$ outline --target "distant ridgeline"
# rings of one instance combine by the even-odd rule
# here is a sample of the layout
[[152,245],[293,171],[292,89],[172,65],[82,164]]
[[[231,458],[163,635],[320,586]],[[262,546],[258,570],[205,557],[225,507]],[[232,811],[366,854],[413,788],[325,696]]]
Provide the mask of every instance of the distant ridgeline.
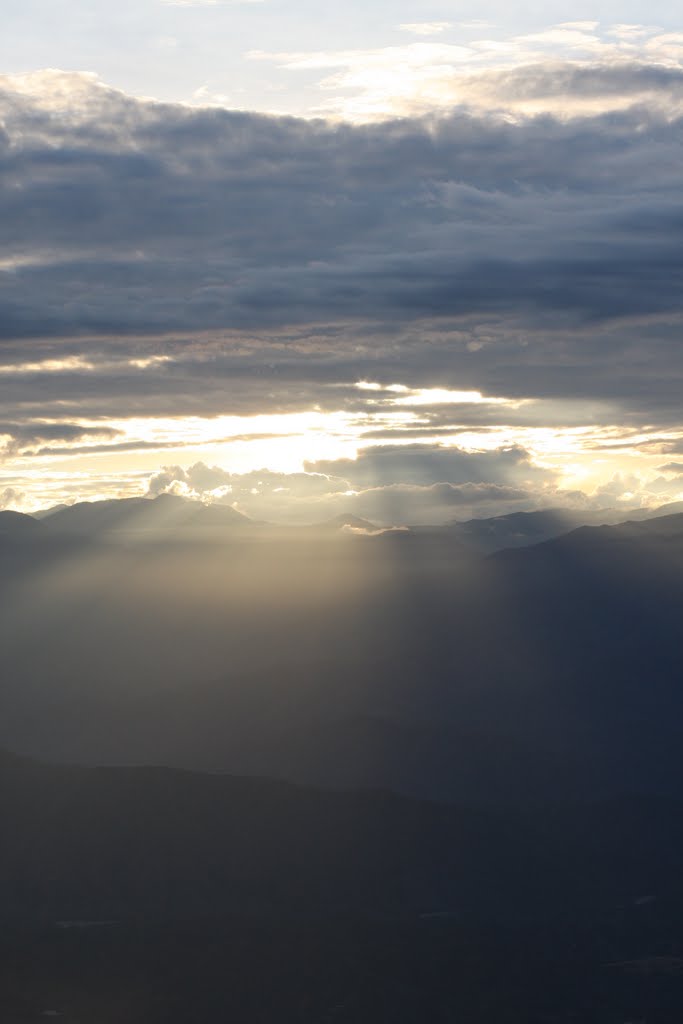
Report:
[[532,512],[439,527],[384,530],[350,516],[312,527],[284,527],[252,522],[231,508],[164,496],[71,505],[33,517],[0,512],[0,640],[4,683],[0,692],[0,744],[19,753],[82,764],[156,764],[264,776],[328,787],[383,787],[416,797],[511,805],[640,793],[679,797],[683,776],[680,618],[683,594],[683,514],[667,510],[615,525],[616,513]]

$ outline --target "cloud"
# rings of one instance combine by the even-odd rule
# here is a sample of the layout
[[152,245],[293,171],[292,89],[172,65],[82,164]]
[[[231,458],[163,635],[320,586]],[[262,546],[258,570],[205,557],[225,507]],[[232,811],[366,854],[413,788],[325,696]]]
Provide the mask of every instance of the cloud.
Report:
[[[393,441],[385,455],[364,454],[350,467],[328,465],[323,473],[389,509],[390,487],[417,488],[415,500],[440,515],[455,492],[427,493],[438,484],[502,487],[550,500],[559,463],[547,460],[548,438],[582,458],[607,458],[602,479],[631,469],[617,462],[640,443],[643,461],[637,467],[646,501],[649,473],[680,445],[683,205],[680,189],[682,72],[676,65],[631,59],[613,63],[598,55],[580,66],[568,61],[468,72],[459,81],[471,99],[444,112],[360,125],[138,101],[88,76],[54,71],[0,80],[0,217],[4,230],[0,268],[0,405],[14,485],[27,468],[16,461],[23,452],[44,460],[89,454],[103,457],[182,446],[183,416],[200,419],[203,427],[187,435],[227,446],[238,436],[298,431],[285,417],[316,412],[347,451],[376,440]],[[521,104],[572,96],[577,116],[511,115],[495,107],[503,93]],[[315,498],[322,511],[340,506],[345,496],[338,484]],[[398,404],[394,385],[429,394],[424,403]],[[303,515],[303,501],[291,487],[287,515]],[[606,113],[588,107],[612,94],[619,103]],[[268,510],[286,500],[272,481]],[[265,413],[280,418],[276,427],[248,420]],[[470,493],[473,502],[502,502],[492,493]],[[423,439],[429,452],[396,443]],[[237,419],[219,434],[212,420]],[[475,391],[487,401],[452,400]],[[378,383],[377,391],[356,388],[361,380]]]
[[280,473],[265,469],[242,473],[234,473],[199,461],[186,469],[178,465],[166,466],[149,478],[147,493],[154,496],[166,493],[178,494],[211,503],[227,504],[256,519],[271,519],[275,521],[313,522],[327,516],[326,502],[334,503],[336,496],[348,491],[350,485],[343,479],[313,472],[301,473]]
[[21,511],[27,504],[27,495],[23,492],[14,487],[6,487],[0,491],[0,510]]
[[445,21],[433,21],[429,22],[425,22],[403,23],[398,26],[400,30],[421,36],[437,35],[452,27],[452,23]]
[[23,423],[0,423],[0,440],[5,438],[4,455],[20,453],[26,454],[26,449],[39,442],[52,441],[77,442],[93,438],[99,440],[116,437],[120,431],[105,425],[89,426],[61,421],[52,422],[46,421],[35,421]]
[[425,486],[396,483],[379,487],[372,487],[351,495],[335,496],[333,501],[328,499],[324,504],[328,515],[348,512],[375,523],[389,526],[442,524],[452,520],[497,514],[528,507],[533,504],[533,496],[526,490],[493,483],[472,483],[458,484],[442,483]]
[[148,493],[155,496],[164,493],[179,494],[204,501],[228,504],[253,518],[278,522],[309,523],[324,520],[343,513],[351,513],[383,525],[439,523],[452,519],[455,510],[463,514],[485,514],[488,509],[503,510],[534,504],[533,487],[553,485],[554,473],[533,466],[526,452],[516,449],[471,453],[424,445],[395,448],[375,448],[363,451],[356,460],[345,459],[307,464],[305,473],[279,473],[264,469],[239,474],[199,462],[187,468],[168,465],[149,478]]
[[161,4],[165,6],[184,7],[205,7],[228,6],[243,4],[249,4],[266,2],[264,0],[160,0]]
[[[84,76],[50,74],[7,84],[0,101],[8,141],[3,167],[7,186],[0,196],[6,270],[0,274],[1,338],[142,334],[223,329],[260,330],[349,318],[407,322],[423,318],[534,314],[594,320],[677,310],[680,291],[678,171],[681,145],[676,126],[654,112],[641,111],[565,124],[549,119],[514,125],[498,118],[456,112],[436,121],[418,120],[359,128],[137,102]],[[505,88],[532,97],[551,87],[590,94],[604,78],[621,91],[633,82],[680,90],[682,74],[664,68],[519,73]]]
[[432,486],[440,483],[478,485],[493,482],[516,486],[553,479],[554,474],[533,464],[527,451],[518,446],[486,451],[467,451],[457,447],[420,444],[374,447],[363,450],[355,460],[347,459],[306,463],[307,471],[343,478],[359,489],[375,486],[386,486],[397,482],[420,486]]
[[629,474],[625,475],[618,473],[613,476],[611,480],[597,488],[597,495],[607,502],[611,502],[615,501],[629,504],[633,504],[635,496],[642,488],[642,482],[636,474]]
[[185,469],[179,466],[167,466],[151,477],[148,488],[150,494],[157,495],[165,492],[169,486],[175,483],[184,483],[189,492],[198,497],[214,496],[219,490],[222,498],[231,493],[239,495],[296,493],[300,497],[318,496],[348,490],[348,483],[340,478],[313,472],[297,473],[279,473],[263,469],[240,474],[230,472],[218,467],[199,462]]
[[[662,33],[658,28],[636,25],[602,26],[599,22],[584,20],[560,23],[532,33],[504,36],[494,30],[491,35],[476,37],[486,23],[415,22],[402,24],[399,28],[426,37],[457,26],[459,33],[458,44],[424,42],[368,49],[286,52],[251,51],[248,58],[269,61],[290,72],[316,71],[327,72],[317,83],[321,92],[320,113],[361,121],[451,109],[454,104],[496,107],[514,115],[551,112],[566,119],[589,110],[595,114],[626,107],[647,96],[680,113],[680,96],[658,87],[636,96],[630,83],[622,93],[607,82],[605,90],[596,89],[589,100],[579,92],[561,91],[550,81],[556,68],[563,79],[597,67],[606,72],[613,70],[618,81],[623,67],[653,66],[679,72],[683,53],[683,33]],[[544,73],[549,82],[531,99],[505,87],[519,74],[524,78],[529,68],[537,76]]]

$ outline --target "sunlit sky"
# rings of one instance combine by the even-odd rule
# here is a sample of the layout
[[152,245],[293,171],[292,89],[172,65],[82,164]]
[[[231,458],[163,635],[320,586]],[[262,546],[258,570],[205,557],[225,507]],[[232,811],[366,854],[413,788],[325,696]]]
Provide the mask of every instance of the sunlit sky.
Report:
[[61,502],[171,492],[232,505],[257,518],[305,523],[349,511],[381,523],[439,522],[541,507],[641,507],[683,500],[682,219],[683,20],[673,3],[546,4],[229,2],[217,0],[5,0],[0,53],[0,507],[31,511]]

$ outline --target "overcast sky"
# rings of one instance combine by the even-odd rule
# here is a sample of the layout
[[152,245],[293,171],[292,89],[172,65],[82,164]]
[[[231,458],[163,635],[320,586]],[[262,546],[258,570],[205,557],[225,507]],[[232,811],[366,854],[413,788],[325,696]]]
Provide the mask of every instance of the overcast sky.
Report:
[[228,503],[257,518],[307,522],[348,510],[383,523],[438,522],[527,508],[659,505],[683,498],[682,307],[683,26],[671,3],[602,3],[599,20],[587,4],[468,4],[221,2],[10,0],[3,5],[0,100],[0,507],[29,510],[65,500],[172,491]]

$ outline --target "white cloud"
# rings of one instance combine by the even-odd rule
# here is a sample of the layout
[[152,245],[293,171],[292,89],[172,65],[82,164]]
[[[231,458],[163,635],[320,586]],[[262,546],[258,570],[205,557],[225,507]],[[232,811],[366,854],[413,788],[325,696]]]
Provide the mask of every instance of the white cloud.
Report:
[[[250,51],[247,59],[271,61],[287,71],[330,71],[317,84],[326,97],[312,112],[361,122],[448,109],[456,105],[496,108],[519,115],[549,112],[563,116],[623,109],[643,99],[627,89],[622,92],[612,87],[594,91],[590,98],[579,90],[557,90],[550,80],[559,68],[563,81],[569,82],[569,72],[620,71],[628,62],[678,68],[683,64],[683,33],[663,33],[657,28],[619,23],[603,29],[597,21],[563,22],[529,34],[469,38],[462,44],[423,42],[369,49],[285,52]],[[548,80],[548,88],[530,100],[509,90],[509,75],[525,76],[533,67]],[[399,28],[427,37],[457,25],[445,22],[402,23]],[[456,27],[479,28],[477,23],[463,23]],[[660,92],[659,100],[666,106],[669,101]],[[680,105],[677,96],[674,105],[676,112]]]
[[429,36],[439,34],[452,27],[452,23],[445,21],[436,21],[434,22],[427,22],[405,23],[399,25],[400,30],[422,36]]
[[600,23],[597,21],[569,21],[558,24],[558,28],[575,30],[581,32],[593,32],[598,28]]
[[477,31],[491,28],[492,26],[491,22],[480,19],[475,19],[473,20],[461,21],[454,23],[454,27],[470,31]]
[[183,7],[204,7],[227,6],[242,4],[252,4],[265,2],[263,0],[159,0],[164,6]]
[[645,49],[648,55],[655,59],[664,59],[676,62],[683,62],[683,32],[656,35],[645,42]]
[[606,34],[627,41],[636,41],[644,37],[652,35],[654,30],[650,27],[638,24],[626,23],[616,23],[609,28]]
[[19,511],[25,508],[27,504],[27,498],[25,493],[14,487],[5,487],[0,493],[0,511],[8,510]]

